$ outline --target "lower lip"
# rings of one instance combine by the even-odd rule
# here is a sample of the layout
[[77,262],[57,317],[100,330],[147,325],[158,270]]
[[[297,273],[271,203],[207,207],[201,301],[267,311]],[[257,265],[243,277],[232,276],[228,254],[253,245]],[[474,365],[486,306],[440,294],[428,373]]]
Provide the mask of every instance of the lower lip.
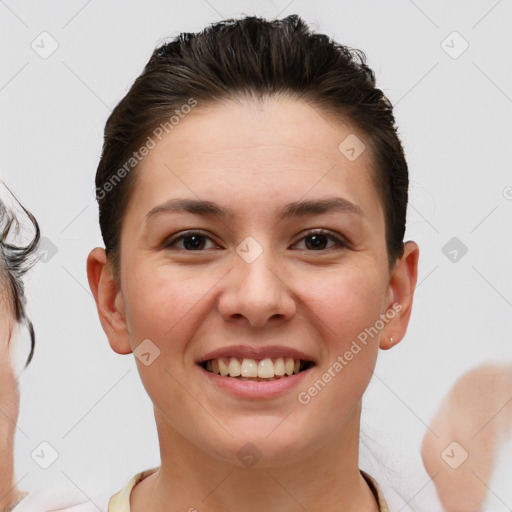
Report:
[[309,368],[297,374],[266,382],[260,381],[245,381],[230,377],[226,377],[212,373],[199,366],[201,372],[209,378],[212,384],[218,386],[223,390],[241,398],[257,399],[272,398],[283,395],[295,388],[300,384],[312,368]]

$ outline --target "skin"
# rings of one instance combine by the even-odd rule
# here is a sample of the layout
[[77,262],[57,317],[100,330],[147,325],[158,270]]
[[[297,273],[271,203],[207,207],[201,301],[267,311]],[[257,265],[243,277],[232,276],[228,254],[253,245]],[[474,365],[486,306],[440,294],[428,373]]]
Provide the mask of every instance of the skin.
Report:
[[15,327],[15,323],[12,309],[9,298],[3,284],[3,279],[0,275],[0,510],[5,510],[19,499],[19,492],[15,485],[14,478],[14,448],[15,426],[19,412],[19,392],[17,380],[12,367],[9,347],[9,343],[12,339]]
[[[99,317],[114,352],[127,355],[148,338],[160,349],[160,356],[147,367],[136,360],[143,384],[153,402],[161,452],[161,468],[134,488],[130,498],[132,511],[183,511],[193,507],[211,512],[230,510],[261,511],[378,511],[376,500],[358,470],[358,446],[362,397],[371,377],[379,347],[386,350],[403,338],[409,321],[417,275],[419,248],[414,242],[406,243],[403,257],[389,271],[384,234],[384,214],[370,176],[371,159],[368,150],[351,163],[337,148],[351,132],[364,141],[364,134],[300,101],[284,97],[257,102],[251,100],[198,106],[153,149],[138,169],[136,188],[126,210],[121,229],[120,280],[117,284],[103,248],[92,250],[87,263],[89,283],[97,304]],[[194,363],[197,358],[216,348],[239,344],[258,346],[280,344],[302,350],[318,363],[298,388],[278,398],[259,400],[236,398],[212,386]],[[297,400],[297,392],[307,390],[350,346],[359,333],[376,322],[397,301],[403,308],[307,406]],[[359,206],[365,216],[334,212],[280,220],[276,212],[289,202],[340,196]],[[235,216],[221,220],[187,213],[163,213],[146,218],[149,211],[168,200],[179,197],[207,199],[233,209]],[[201,250],[186,250],[182,240],[172,247],[164,247],[170,236],[192,229],[201,230],[207,237]],[[327,237],[320,251],[310,247],[306,232],[321,227],[351,244],[343,248]],[[257,240],[264,252],[250,265],[235,252],[238,245],[249,235]],[[263,454],[256,465],[247,469],[236,454],[249,441]]]
[[[487,364],[473,369],[458,379],[439,407],[424,438],[422,448],[422,457],[425,468],[434,481],[439,498],[446,512],[477,512],[481,510],[489,491],[488,487],[500,443],[512,430],[512,366]],[[451,467],[439,456],[452,441],[457,441],[468,454],[467,459],[457,467]]]

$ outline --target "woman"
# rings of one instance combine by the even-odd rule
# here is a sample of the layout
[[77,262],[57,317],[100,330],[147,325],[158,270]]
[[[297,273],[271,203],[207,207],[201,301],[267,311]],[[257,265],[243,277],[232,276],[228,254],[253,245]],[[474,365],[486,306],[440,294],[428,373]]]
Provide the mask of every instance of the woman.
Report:
[[357,469],[361,399],[370,379],[378,351],[396,345],[405,334],[412,307],[419,252],[415,242],[403,243],[407,201],[408,171],[389,102],[375,85],[373,72],[365,65],[363,56],[310,31],[299,17],[270,22],[252,17],[219,23],[198,34],[185,34],[155,50],[147,66],[107,121],[103,152],[96,178],[101,227],[106,249],[93,249],[87,261],[88,276],[103,327],[115,352],[135,354],[142,381],[153,403],[160,445],[161,466],[139,474],[110,501],[110,511],[217,510],[386,510],[376,482]]
[[15,213],[0,198],[0,413],[0,510],[10,510],[27,494],[20,491],[15,483],[14,472],[14,440],[16,424],[19,412],[19,392],[16,372],[13,366],[15,358],[15,335],[17,327],[25,325],[29,329],[31,345],[25,368],[30,362],[33,355],[35,339],[32,325],[26,314],[26,301],[24,291],[23,276],[33,263],[40,235],[39,227],[35,219],[23,206],[19,205],[28,217],[34,231],[33,239],[27,245],[16,243],[16,236],[19,232],[20,225]]
[[375,479],[358,469],[359,429],[362,397],[370,380],[379,348],[390,349],[404,337],[410,317],[420,249],[414,242],[403,243],[408,193],[408,170],[389,101],[375,85],[374,73],[365,65],[364,54],[334,43],[327,36],[311,33],[300,17],[292,16],[272,22],[252,17],[218,23],[197,34],[184,34],[155,50],[149,63],[107,121],[103,151],[95,179],[104,247],[92,250],[87,261],[88,277],[103,328],[115,353],[135,355],[141,379],[153,403],[160,445],[161,465],[138,474],[109,500],[108,511],[246,510],[387,511],[386,501]]

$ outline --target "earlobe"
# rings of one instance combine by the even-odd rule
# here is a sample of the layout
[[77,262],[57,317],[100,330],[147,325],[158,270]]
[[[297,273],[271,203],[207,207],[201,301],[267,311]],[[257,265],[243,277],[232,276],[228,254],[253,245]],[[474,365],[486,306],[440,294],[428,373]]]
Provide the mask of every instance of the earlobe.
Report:
[[116,352],[120,354],[127,354],[132,352],[129,335],[126,322],[124,305],[119,288],[113,276],[112,268],[108,260],[104,249],[100,248],[95,248],[90,253],[87,260],[87,272],[89,285],[95,300],[100,321],[103,328],[108,338],[111,348]]
[[390,278],[388,294],[389,302],[387,305],[387,311],[393,314],[391,321],[387,324],[381,335],[380,348],[384,350],[389,349],[398,344],[405,335],[409,322],[412,309],[413,298],[417,280],[419,253],[419,247],[415,242],[409,241],[404,244],[404,251],[403,255],[397,262]]
[[391,336],[384,338],[386,339],[381,338],[380,344],[380,348],[384,350],[387,350],[393,347],[400,342],[400,339],[396,339],[392,336]]

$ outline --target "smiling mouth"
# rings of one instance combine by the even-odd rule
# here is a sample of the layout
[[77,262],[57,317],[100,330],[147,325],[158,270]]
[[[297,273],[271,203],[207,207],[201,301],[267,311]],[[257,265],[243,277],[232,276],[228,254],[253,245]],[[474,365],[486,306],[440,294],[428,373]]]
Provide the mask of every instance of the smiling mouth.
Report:
[[233,378],[240,380],[255,381],[272,381],[296,375],[314,366],[313,361],[304,361],[299,359],[278,357],[276,358],[265,358],[260,360],[248,358],[226,357],[218,358],[204,361],[199,365],[205,370],[218,376]]

